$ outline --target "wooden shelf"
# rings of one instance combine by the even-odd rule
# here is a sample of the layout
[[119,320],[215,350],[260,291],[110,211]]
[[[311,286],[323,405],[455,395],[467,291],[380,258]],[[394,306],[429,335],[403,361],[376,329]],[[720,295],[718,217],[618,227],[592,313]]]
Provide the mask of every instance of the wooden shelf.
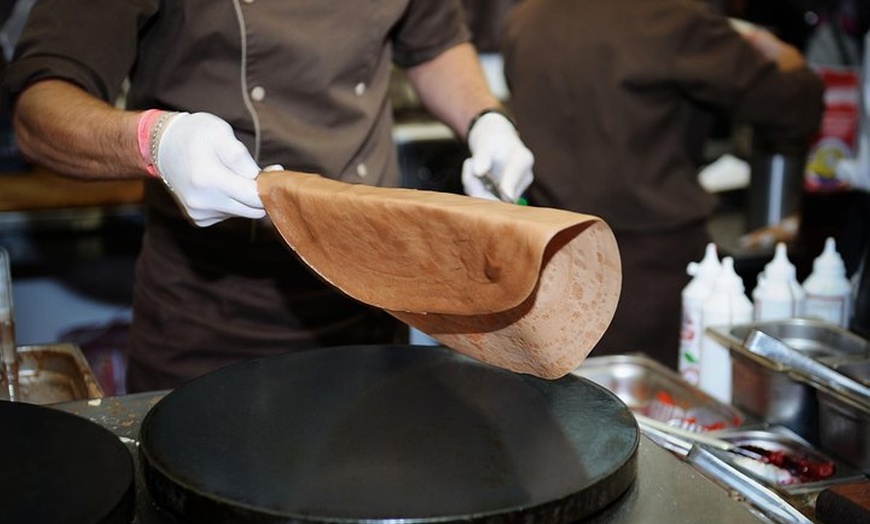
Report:
[[95,181],[86,181],[58,175],[43,168],[36,166],[29,170],[12,172],[0,172],[0,212],[20,212],[87,207],[112,207],[141,203],[143,195],[143,180]]

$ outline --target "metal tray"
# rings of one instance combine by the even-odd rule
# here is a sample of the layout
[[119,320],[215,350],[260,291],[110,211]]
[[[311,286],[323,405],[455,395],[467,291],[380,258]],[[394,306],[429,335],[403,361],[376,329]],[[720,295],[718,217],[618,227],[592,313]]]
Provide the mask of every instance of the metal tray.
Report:
[[648,357],[640,355],[616,355],[588,358],[572,373],[597,383],[618,396],[632,412],[687,429],[698,430],[715,430],[739,427],[747,420],[744,414],[732,406],[723,403],[687,382],[677,373]]
[[866,404],[860,404],[849,398],[832,391],[824,390],[818,390],[819,416],[819,444],[823,449],[870,474],[870,413]]
[[781,371],[782,367],[771,361],[754,355],[743,347],[743,342],[753,329],[757,329],[785,343],[796,350],[827,365],[832,366],[837,364],[870,359],[870,341],[838,326],[817,320],[795,318],[778,321],[760,322],[729,326],[716,326],[708,328],[708,333],[730,349],[770,369]]
[[830,367],[832,367],[844,375],[866,386],[870,386],[870,358],[867,359],[857,362],[846,362],[836,363]]
[[861,471],[846,463],[829,456],[787,428],[780,426],[770,426],[757,429],[746,428],[738,430],[724,430],[716,433],[715,437],[739,446],[753,446],[775,452],[783,452],[796,457],[803,457],[818,462],[831,462],[834,466],[834,474],[824,479],[813,481],[804,481],[782,470],[778,472],[781,476],[778,482],[774,476],[780,468],[731,453],[715,451],[725,460],[761,482],[780,491],[791,495],[817,492],[831,485],[863,478]]
[[820,444],[819,403],[816,389],[792,374],[780,364],[754,354],[744,347],[744,339],[755,329],[764,332],[823,364],[835,368],[870,359],[870,342],[838,326],[820,321],[800,318],[777,321],[760,322],[729,326],[714,326],[707,329],[709,335],[730,350],[732,358],[732,403],[739,409],[770,424],[786,426],[813,444]]
[[[16,350],[19,360],[19,371],[20,401],[35,404],[49,404],[74,400],[102,398],[103,392],[80,348],[74,344],[59,343],[57,344],[18,346]],[[8,399],[8,391],[0,391],[0,399]]]

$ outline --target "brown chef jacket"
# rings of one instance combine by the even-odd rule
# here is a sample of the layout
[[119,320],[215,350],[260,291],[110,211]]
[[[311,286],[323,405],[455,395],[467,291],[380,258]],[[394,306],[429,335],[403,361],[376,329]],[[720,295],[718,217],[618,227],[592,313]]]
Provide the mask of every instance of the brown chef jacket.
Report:
[[502,39],[507,81],[512,93],[511,102],[522,138],[535,155],[535,181],[527,194],[532,204],[567,209],[602,216],[615,231],[623,262],[623,291],[614,321],[593,355],[642,351],[675,368],[677,355],[681,288],[689,281],[685,271],[688,261],[701,259],[707,239],[704,222],[716,203],[696,180],[711,109],[728,112],[735,120],[750,122],[778,143],[804,139],[817,127],[822,107],[822,83],[808,67],[787,74],[778,71],[731,28],[726,19],[698,0],[524,0],[509,14]]
[[660,231],[707,218],[715,202],[697,182],[697,169],[704,137],[697,137],[696,119],[711,108],[727,110],[733,117],[786,137],[807,137],[817,126],[821,108],[821,82],[809,68],[782,74],[729,27],[728,22],[699,0],[524,0],[513,12],[504,35],[505,71],[512,93],[511,102],[524,139],[535,154],[536,183],[530,194],[536,203],[601,215],[615,230]]
[[[273,164],[357,183],[396,186],[399,181],[388,92],[391,65],[417,65],[469,38],[458,0],[301,0],[274,2],[194,0],[49,0],[36,4],[4,80],[5,93],[13,96],[31,82],[47,78],[65,78],[106,101],[115,100],[126,76],[131,80],[127,107],[212,112],[229,122],[261,166]],[[136,274],[129,389],[173,388],[189,378],[240,359],[290,350],[338,344],[392,341],[397,326],[386,315],[353,302],[324,284],[299,263],[267,224],[235,218],[205,229],[190,225],[161,183],[151,180],[146,186],[147,226]]]

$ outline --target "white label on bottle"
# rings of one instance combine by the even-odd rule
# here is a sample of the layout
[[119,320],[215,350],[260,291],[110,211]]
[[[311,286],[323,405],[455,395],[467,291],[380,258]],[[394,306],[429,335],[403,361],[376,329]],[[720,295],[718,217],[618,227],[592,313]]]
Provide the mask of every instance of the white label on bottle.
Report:
[[701,341],[702,337],[701,325],[702,319],[700,308],[691,309],[684,307],[682,311],[682,322],[681,326],[678,368],[680,374],[686,381],[693,385],[698,385],[700,378]]
[[769,321],[787,319],[797,316],[795,309],[795,302],[791,301],[757,300],[754,303],[754,309],[753,320],[758,321]]
[[804,306],[804,316],[811,318],[815,318],[842,327],[847,327],[849,319],[850,301],[850,295],[835,296],[807,294],[806,300]]
[[701,389],[721,402],[730,404],[732,400],[732,370],[730,352],[727,348],[717,342],[707,334],[702,338],[700,380],[699,385]]

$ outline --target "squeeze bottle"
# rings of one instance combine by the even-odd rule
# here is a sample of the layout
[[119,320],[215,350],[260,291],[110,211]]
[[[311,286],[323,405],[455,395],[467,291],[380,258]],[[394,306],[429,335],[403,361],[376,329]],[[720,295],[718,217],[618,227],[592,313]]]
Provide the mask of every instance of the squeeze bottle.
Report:
[[786,319],[802,316],[806,295],[803,288],[797,280],[795,267],[788,258],[785,244],[781,242],[776,245],[774,259],[766,265],[763,272],[758,276],[758,283],[752,294],[754,309],[753,320],[758,321],[768,321]]
[[706,333],[707,328],[713,326],[723,327],[748,323],[752,320],[753,304],[746,295],[742,279],[735,273],[733,257],[725,257],[722,261],[722,267],[716,279],[712,293],[704,302],[702,310],[702,326],[704,330],[701,345],[700,388],[721,402],[731,403],[732,371],[730,351]]
[[814,260],[812,272],[807,279],[802,283],[806,296],[804,315],[809,318],[815,318],[842,327],[847,327],[851,317],[852,297],[852,290],[851,283],[845,275],[845,265],[840,255],[837,251],[835,241],[832,237],[827,237],[825,244],[824,251]]
[[701,261],[688,263],[687,274],[694,278],[684,287],[681,293],[681,321],[678,369],[681,375],[685,380],[693,385],[698,385],[700,378],[700,349],[703,332],[701,327],[702,321],[702,310],[703,304],[712,291],[717,276],[721,268],[715,243],[707,243],[705,254]]

